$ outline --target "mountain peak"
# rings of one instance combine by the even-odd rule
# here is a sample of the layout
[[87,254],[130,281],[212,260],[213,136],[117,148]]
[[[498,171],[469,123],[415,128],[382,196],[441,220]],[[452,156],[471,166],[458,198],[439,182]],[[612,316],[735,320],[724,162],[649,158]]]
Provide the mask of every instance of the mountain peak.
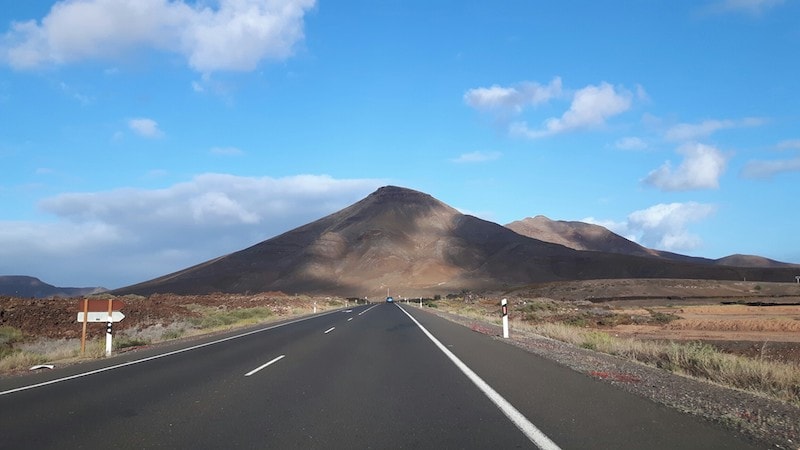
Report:
[[405,204],[424,203],[443,205],[443,204],[430,195],[422,192],[406,188],[390,185],[381,187],[363,200],[386,202],[401,202]]
[[[464,214],[425,193],[396,186],[384,186],[361,200],[337,212],[247,248],[150,281],[116,290],[115,294],[169,292],[177,294],[230,293],[281,291],[288,293],[320,293],[357,296],[383,296],[388,287],[399,296],[416,296],[456,292],[463,289],[478,290],[506,288],[535,282],[590,278],[681,277],[736,279],[755,277],[736,268],[693,265],[654,258],[647,250],[598,226],[576,222],[551,221],[543,216],[525,221],[539,225],[532,231],[551,237],[551,241]],[[594,252],[578,252],[568,244]],[[761,277],[786,277],[776,272]],[[558,246],[556,237],[565,243]]]

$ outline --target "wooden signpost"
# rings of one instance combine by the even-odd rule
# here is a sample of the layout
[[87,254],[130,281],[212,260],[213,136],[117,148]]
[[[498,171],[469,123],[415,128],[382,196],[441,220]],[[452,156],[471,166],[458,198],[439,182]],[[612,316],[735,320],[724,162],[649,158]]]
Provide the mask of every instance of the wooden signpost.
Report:
[[85,355],[86,332],[87,322],[107,322],[106,345],[106,356],[110,356],[112,347],[112,323],[121,321],[125,316],[119,310],[124,306],[124,302],[118,299],[110,299],[106,300],[100,299],[84,299],[79,302],[78,322],[82,322],[81,354]]

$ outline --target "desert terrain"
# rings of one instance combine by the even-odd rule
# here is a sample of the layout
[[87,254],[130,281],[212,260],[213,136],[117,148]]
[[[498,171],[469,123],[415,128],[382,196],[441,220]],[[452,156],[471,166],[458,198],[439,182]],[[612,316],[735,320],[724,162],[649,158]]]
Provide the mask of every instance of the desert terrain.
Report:
[[[407,299],[400,292],[393,294],[396,301],[423,308],[497,339],[500,334],[500,298],[507,298],[513,333],[509,342],[605,382],[613,383],[663,404],[732,427],[784,449],[800,438],[800,394],[797,390],[800,367],[800,288],[797,284],[700,280],[624,279],[540,283],[503,291],[477,293],[465,290],[444,296]],[[126,318],[114,326],[115,353],[132,351],[164,342],[260,323],[284,319],[365,302],[366,299],[296,295],[272,292],[255,294],[228,294],[120,296]],[[105,324],[88,324],[87,354],[80,355],[81,324],[76,321],[80,298],[28,299],[15,297],[0,297],[0,376],[18,376],[39,364],[70,365],[89,359],[103,357]],[[703,358],[710,356],[706,348],[715,348],[722,356],[712,360],[711,366],[729,356],[755,362],[767,371],[760,388],[749,378],[742,383],[724,379],[682,365],[664,364],[664,354],[651,353],[634,355],[608,347],[611,341],[633,343],[688,343],[689,351],[701,350]],[[107,293],[92,298],[112,298]],[[383,302],[383,297],[370,300]]]
[[[455,313],[470,311],[490,318],[497,315],[499,298],[509,298],[511,319],[526,322],[561,322],[579,327],[603,330],[616,336],[648,340],[673,341],[704,341],[725,352],[800,364],[800,285],[789,283],[742,282],[701,280],[626,279],[622,280],[595,280],[541,283],[503,292],[483,293],[464,292],[424,299],[427,306],[446,306]],[[255,294],[215,294],[193,295],[155,294],[148,296],[125,295],[117,298],[124,302],[125,320],[114,325],[114,332],[146,344],[203,331],[193,324],[211,313],[262,308],[263,320],[273,320],[313,312],[315,304],[319,310],[352,304],[363,299],[293,295],[274,292]],[[0,327],[18,330],[21,335],[13,345],[22,349],[27,344],[49,340],[78,341],[82,327],[76,320],[79,298],[28,299],[3,296],[0,300]],[[101,339],[106,329],[102,324],[89,324],[88,332],[89,339]],[[403,299],[402,292],[394,296]],[[102,295],[93,298],[109,298]]]
[[[702,341],[726,352],[752,357],[770,359],[800,364],[800,285],[791,283],[740,282],[708,280],[652,280],[595,280],[539,284],[509,294],[517,295],[524,294],[521,298],[543,298],[567,302],[587,311],[595,311],[597,317],[592,321],[590,316],[586,326],[594,326],[619,336],[641,339],[669,341]],[[645,320],[654,315],[663,320]]]

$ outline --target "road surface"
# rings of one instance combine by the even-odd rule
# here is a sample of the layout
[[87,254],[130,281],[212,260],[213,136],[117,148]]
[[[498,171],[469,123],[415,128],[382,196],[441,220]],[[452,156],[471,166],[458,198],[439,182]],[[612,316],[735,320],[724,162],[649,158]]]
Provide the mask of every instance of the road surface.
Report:
[[0,380],[0,449],[42,448],[339,448],[378,449],[457,448],[668,449],[759,448],[728,431],[659,405],[413,307],[395,304],[377,304],[336,311],[275,325],[264,326],[187,343],[132,352],[112,358],[32,375]]

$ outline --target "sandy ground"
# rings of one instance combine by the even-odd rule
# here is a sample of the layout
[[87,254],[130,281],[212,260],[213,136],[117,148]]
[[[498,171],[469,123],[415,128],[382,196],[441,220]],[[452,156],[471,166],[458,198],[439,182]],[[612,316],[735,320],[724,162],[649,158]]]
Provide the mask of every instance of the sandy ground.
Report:
[[[693,305],[678,307],[655,307],[650,310],[677,315],[679,319],[664,325],[641,325],[629,324],[615,326],[611,331],[616,335],[641,339],[689,341],[704,341],[724,351],[754,357],[800,363],[800,305],[750,306],[735,304],[724,305],[718,304],[709,305]],[[617,311],[622,314],[640,314],[648,312],[641,309],[624,308]]]
[[695,340],[706,342],[724,351],[748,356],[800,363],[800,285],[793,283],[768,283],[737,281],[652,279],[648,280],[596,280],[539,284],[516,290],[515,295],[582,303],[633,316],[647,316],[652,311],[675,315],[680,318],[665,324],[632,324],[618,325],[608,330],[616,335],[645,339],[688,341]]

